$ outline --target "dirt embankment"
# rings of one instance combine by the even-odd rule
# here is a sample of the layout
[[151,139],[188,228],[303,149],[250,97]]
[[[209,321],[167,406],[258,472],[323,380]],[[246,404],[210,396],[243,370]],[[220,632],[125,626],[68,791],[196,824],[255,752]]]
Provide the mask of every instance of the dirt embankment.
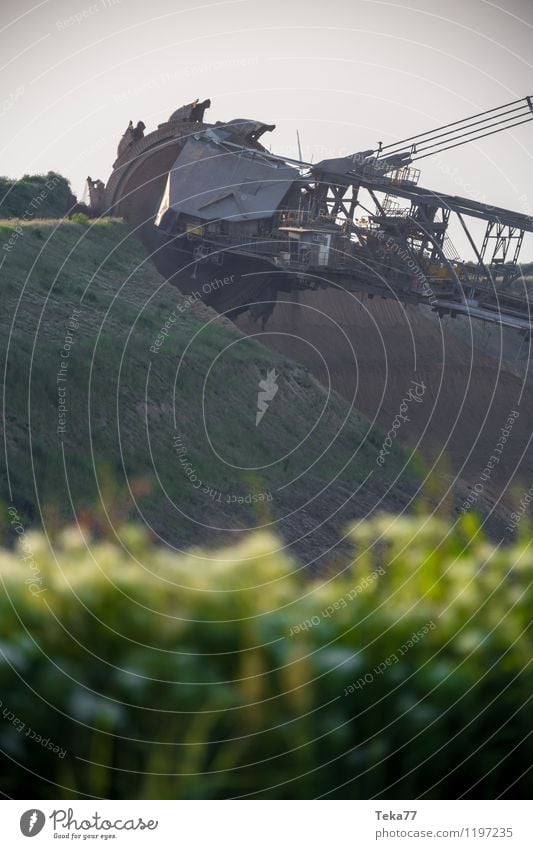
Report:
[[[306,365],[323,384],[329,383],[372,421],[388,431],[413,380],[424,383],[422,402],[409,404],[408,418],[395,431],[398,440],[408,446],[417,446],[426,460],[432,465],[440,456],[445,460],[438,473],[448,466],[457,499],[461,500],[474,490],[476,505],[486,509],[502,497],[508,506],[512,504],[512,490],[518,496],[533,483],[533,453],[531,449],[533,426],[533,397],[523,381],[506,366],[454,332],[451,320],[437,321],[422,308],[404,306],[393,301],[325,290],[320,292],[299,294],[278,304],[263,333],[247,316],[240,317],[237,323],[244,331],[257,333],[264,344]],[[520,414],[513,421],[503,446],[501,432],[514,410]],[[492,456],[497,457],[487,475],[486,466]]]

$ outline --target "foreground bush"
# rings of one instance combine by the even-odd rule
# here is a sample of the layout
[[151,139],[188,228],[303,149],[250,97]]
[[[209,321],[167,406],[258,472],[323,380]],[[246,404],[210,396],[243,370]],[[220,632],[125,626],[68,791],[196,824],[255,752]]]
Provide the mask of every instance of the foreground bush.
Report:
[[84,539],[76,529],[67,529],[49,546],[44,535],[28,531],[20,536],[18,550],[1,552],[0,641],[1,747],[6,756],[0,790],[14,797],[222,798],[245,795],[266,798],[352,797],[414,798],[524,796],[531,757],[531,582],[533,563],[526,540],[504,549],[489,545],[466,522],[453,530],[435,519],[381,517],[361,524],[352,532],[354,563],[343,574],[313,582],[278,547],[277,539],[259,532],[233,548],[211,553],[192,551],[183,556],[152,545],[142,529],[125,526],[114,541]]

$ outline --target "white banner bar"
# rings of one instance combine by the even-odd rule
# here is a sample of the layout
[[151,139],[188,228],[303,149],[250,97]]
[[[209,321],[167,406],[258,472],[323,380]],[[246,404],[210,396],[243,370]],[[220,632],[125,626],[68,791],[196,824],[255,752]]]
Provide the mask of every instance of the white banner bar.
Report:
[[306,849],[365,849],[369,847],[407,847],[411,849],[446,847],[494,847],[500,849],[530,849],[533,845],[530,805],[525,801],[258,801],[163,801],[155,800],[111,801],[9,801],[0,802],[1,846],[10,849],[21,846],[46,847],[63,845],[68,841],[84,845],[127,847],[152,846],[161,849],[181,847],[188,849]]

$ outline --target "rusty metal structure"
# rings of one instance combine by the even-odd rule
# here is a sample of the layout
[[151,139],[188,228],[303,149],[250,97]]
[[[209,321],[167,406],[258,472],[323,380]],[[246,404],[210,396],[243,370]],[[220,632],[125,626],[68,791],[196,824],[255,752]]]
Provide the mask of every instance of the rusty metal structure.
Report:
[[[275,126],[240,118],[225,123],[205,124],[202,116],[210,101],[183,106],[153,133],[134,140],[119,155],[103,196],[101,212],[123,215],[139,231],[161,271],[185,293],[195,293],[218,310],[231,313],[246,309],[266,321],[280,292],[331,287],[428,306],[440,315],[463,315],[532,333],[532,303],[522,279],[519,258],[525,235],[533,232],[533,218],[525,214],[421,187],[419,161],[533,120],[533,100],[529,96],[397,142],[314,164],[268,152],[259,139]],[[461,261],[448,234],[454,219],[470,246],[474,260]],[[484,221],[483,239],[474,237],[471,221]]]

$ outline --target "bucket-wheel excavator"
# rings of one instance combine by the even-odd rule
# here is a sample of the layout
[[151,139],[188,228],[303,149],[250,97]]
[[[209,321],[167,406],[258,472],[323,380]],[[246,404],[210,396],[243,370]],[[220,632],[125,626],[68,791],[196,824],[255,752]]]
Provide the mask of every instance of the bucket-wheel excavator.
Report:
[[[162,272],[186,294],[193,294],[219,310],[232,314],[247,309],[266,320],[280,292],[331,287],[430,306],[438,315],[459,314],[512,327],[528,335],[532,327],[531,301],[518,261],[525,235],[533,232],[533,216],[421,187],[419,161],[533,121],[533,98],[526,97],[387,145],[381,144],[346,157],[325,159],[315,164],[269,152],[259,140],[275,126],[244,118],[213,124],[204,123],[204,112],[210,101],[183,106],[153,133],[121,142],[120,154],[102,197],[99,213],[123,215],[141,234]],[[468,262],[459,258],[449,235],[453,225],[464,234],[473,256]],[[473,234],[472,219],[486,223],[482,240]]]

